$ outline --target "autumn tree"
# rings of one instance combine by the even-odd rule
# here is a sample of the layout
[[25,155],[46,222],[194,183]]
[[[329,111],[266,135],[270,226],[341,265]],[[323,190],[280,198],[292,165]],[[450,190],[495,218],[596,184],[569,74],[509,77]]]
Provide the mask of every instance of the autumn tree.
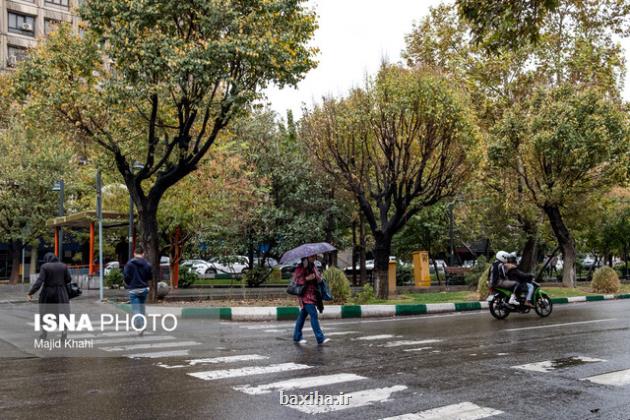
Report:
[[407,69],[392,65],[384,65],[374,79],[368,82],[365,88],[353,90],[347,97],[339,99],[329,98],[305,114],[302,123],[303,136],[324,169],[338,180],[342,186],[352,193],[374,237],[375,245],[375,284],[378,295],[384,299],[388,297],[387,270],[393,236],[420,210],[454,194],[467,178],[477,145],[477,136],[466,99],[453,81],[436,73],[420,69]]
[[[280,85],[295,84],[314,66],[313,56],[315,49],[307,45],[316,27],[314,14],[299,0],[286,1],[198,0],[187,2],[154,2],[119,0],[108,1],[86,0],[80,10],[81,19],[86,23],[83,35],[73,35],[65,24],[33,51],[29,60],[17,70],[20,92],[55,125],[71,131],[78,140],[96,144],[113,160],[138,209],[141,236],[157,280],[159,263],[158,208],[165,193],[197,168],[218,137],[242,109],[270,82]],[[132,171],[135,160],[143,164],[143,170]],[[155,280],[151,287],[150,299],[155,299]]]

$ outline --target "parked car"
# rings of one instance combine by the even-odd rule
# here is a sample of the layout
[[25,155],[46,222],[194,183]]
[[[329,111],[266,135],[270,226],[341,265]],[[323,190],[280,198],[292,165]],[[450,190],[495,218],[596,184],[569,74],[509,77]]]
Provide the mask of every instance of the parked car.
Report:
[[[300,262],[300,260],[297,260],[286,264],[280,265],[280,269],[283,277],[286,277],[291,275],[295,270]],[[320,272],[321,272],[323,267],[322,263],[318,260],[315,260],[315,265]]]
[[[360,270],[360,263],[357,261],[356,265],[354,270],[352,266],[348,266],[343,269],[343,271],[347,274],[351,274],[355,269],[358,273]],[[374,270],[375,263],[375,259],[368,259],[370,260],[366,260],[366,272],[370,272]],[[390,262],[395,262],[397,261],[397,257],[393,256],[390,256],[389,259]],[[399,261],[400,264],[404,265],[408,264],[401,261]]]
[[[264,267],[272,268],[275,267],[279,265],[278,261],[274,258],[268,257],[265,261]],[[258,257],[254,257],[254,266],[259,266],[262,259]]]
[[212,265],[208,262],[204,260],[198,259],[192,260],[184,260],[181,264],[182,267],[190,267],[196,274],[200,276],[205,276],[206,272]]
[[588,254],[581,261],[581,265],[586,268],[597,267],[601,266],[602,264],[601,258],[599,261],[592,255]]
[[205,275],[212,277],[217,274],[221,273],[232,274],[242,274],[243,270],[249,267],[249,259],[245,256],[235,256],[229,256],[212,258],[208,261],[210,265],[206,270]]
[[104,267],[104,275],[107,276],[108,276],[110,272],[114,269],[120,269],[119,262],[117,261],[112,261],[107,263],[106,263]]
[[434,261],[432,260],[429,261],[429,266],[430,272],[434,272],[435,270],[436,265],[440,273],[444,273],[446,269],[448,266],[444,260],[438,259]]

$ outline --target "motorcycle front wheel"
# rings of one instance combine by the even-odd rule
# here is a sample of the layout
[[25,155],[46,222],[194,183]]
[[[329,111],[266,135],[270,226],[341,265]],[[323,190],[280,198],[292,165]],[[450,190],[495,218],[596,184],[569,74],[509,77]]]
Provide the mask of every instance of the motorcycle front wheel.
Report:
[[510,313],[510,311],[507,307],[506,299],[504,295],[498,294],[493,297],[489,304],[490,313],[497,319],[502,320],[508,317]]
[[548,296],[540,296],[537,300],[534,308],[536,313],[541,317],[545,317],[549,316],[552,312],[553,308],[553,304]]

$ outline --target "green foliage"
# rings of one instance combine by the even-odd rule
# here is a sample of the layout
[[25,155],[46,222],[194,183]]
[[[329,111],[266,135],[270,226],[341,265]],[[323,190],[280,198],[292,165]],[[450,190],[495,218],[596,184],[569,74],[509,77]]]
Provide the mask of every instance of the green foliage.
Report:
[[333,303],[343,305],[349,300],[352,294],[349,281],[344,272],[336,267],[328,267],[322,276],[327,280],[333,299]]
[[616,271],[612,268],[607,266],[602,267],[597,269],[593,275],[593,277],[591,285],[593,292],[600,293],[618,293],[620,288],[620,281]]
[[371,284],[365,284],[360,292],[354,297],[354,302],[359,305],[363,304],[367,304],[375,300],[376,297],[374,289]]
[[413,265],[402,264],[398,264],[397,268],[396,277],[396,285],[399,286],[414,284],[413,269]]
[[251,287],[258,286],[266,282],[272,275],[273,269],[268,267],[254,266],[253,270],[247,270],[244,275],[243,278],[247,285]]
[[180,265],[179,272],[179,277],[178,286],[182,288],[187,288],[189,287],[199,280],[199,276],[193,268],[189,266],[184,266]]
[[112,268],[114,269],[109,270],[108,274],[105,276],[104,280],[107,287],[112,288],[120,288],[123,284],[123,274],[122,270],[116,268]]
[[489,265],[485,256],[481,256],[477,258],[475,266],[472,269],[465,277],[465,283],[470,287],[474,289],[478,289],[478,284],[485,271],[486,275]]
[[488,281],[488,277],[491,265],[487,265],[485,269],[478,278],[477,285],[477,292],[479,300],[483,301],[487,299],[489,295]]

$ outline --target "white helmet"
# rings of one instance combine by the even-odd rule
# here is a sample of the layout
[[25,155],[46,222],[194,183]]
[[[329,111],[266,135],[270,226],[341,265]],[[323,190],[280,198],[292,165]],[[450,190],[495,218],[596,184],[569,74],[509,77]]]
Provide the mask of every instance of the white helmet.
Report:
[[511,255],[511,254],[505,251],[499,251],[498,253],[497,251],[496,258],[497,260],[503,263],[506,263]]

